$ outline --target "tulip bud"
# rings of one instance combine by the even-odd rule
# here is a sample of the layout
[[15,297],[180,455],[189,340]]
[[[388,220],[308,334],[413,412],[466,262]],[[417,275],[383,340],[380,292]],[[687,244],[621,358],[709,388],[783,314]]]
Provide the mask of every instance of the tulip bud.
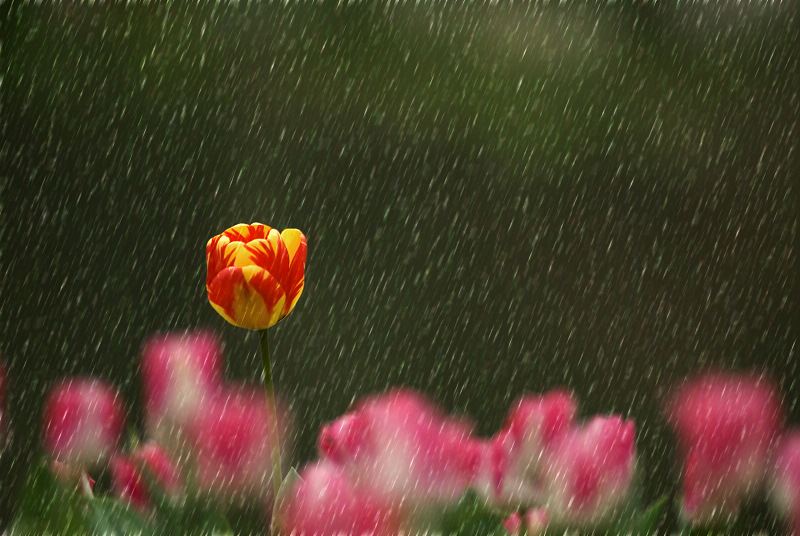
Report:
[[43,436],[44,447],[48,454],[67,464],[82,467],[96,467],[105,462],[110,454],[115,450],[124,426],[124,413],[118,392],[107,383],[97,380],[69,380],[54,387],[46,403]]
[[144,445],[127,457],[119,455],[112,457],[110,464],[112,480],[112,486],[117,497],[130,503],[138,509],[144,509],[150,506],[150,495],[146,478],[141,471],[145,470],[149,471],[156,484],[168,495],[175,495],[180,491],[181,483],[178,468],[172,460],[161,447],[153,443],[149,443]]
[[[241,387],[225,389],[217,396],[206,401],[189,426],[189,436],[194,482],[202,493],[230,502],[239,503],[259,501],[269,496],[271,489],[272,468],[270,454],[270,435],[276,427],[276,418],[268,413],[264,392],[258,388]],[[279,412],[278,421],[281,440],[288,438],[288,417]],[[282,444],[283,459],[290,459],[286,453],[288,442]]]
[[472,482],[478,469],[480,453],[471,437],[471,428],[467,423],[446,418],[432,405],[418,394],[408,391],[395,391],[362,401],[352,412],[322,428],[319,440],[320,454],[330,462],[339,464],[355,485],[368,490],[393,504],[402,505],[408,515],[414,516],[431,509],[439,509],[458,500]]
[[281,232],[259,223],[239,224],[210,239],[206,246],[207,262],[207,293],[210,304],[227,321],[236,326],[257,330],[265,329],[272,326],[290,313],[303,291],[307,245],[305,236],[298,229],[287,229]]
[[795,430],[781,440],[778,446],[772,480],[770,495],[771,501],[780,515],[789,521],[793,529],[793,534],[800,534],[800,431]]
[[628,498],[635,470],[635,429],[633,421],[625,421],[617,416],[593,418],[587,425],[571,430],[555,442],[548,451],[543,464],[543,476],[547,521],[557,526],[578,527],[594,527],[607,521],[615,515]]
[[515,512],[503,521],[503,526],[510,536],[520,536],[522,533],[522,518],[519,512]]
[[151,338],[145,345],[142,356],[142,371],[144,386],[146,421],[149,435],[166,445],[173,446],[186,424],[192,419],[205,398],[216,395],[221,388],[220,371],[221,352],[219,340],[211,332],[196,332],[163,334]]
[[519,400],[508,415],[504,428],[493,439],[490,455],[496,472],[500,463],[501,482],[494,502],[519,506],[534,506],[542,501],[541,479],[541,461],[552,444],[568,431],[574,420],[577,408],[577,404],[571,393],[560,391],[552,391],[541,396],[526,396]]
[[676,432],[684,460],[682,516],[693,525],[704,525],[725,521],[737,515],[741,503],[760,489],[764,479],[771,450],[782,420],[780,403],[774,390],[767,382],[745,375],[709,375],[686,384],[677,391],[668,409],[669,420]]
[[392,536],[402,533],[398,513],[389,503],[370,493],[355,487],[349,480],[341,467],[330,462],[324,461],[306,466],[302,472],[301,479],[289,493],[287,500],[281,504],[280,510],[276,512],[276,518],[281,534],[289,534],[301,536],[375,535]]

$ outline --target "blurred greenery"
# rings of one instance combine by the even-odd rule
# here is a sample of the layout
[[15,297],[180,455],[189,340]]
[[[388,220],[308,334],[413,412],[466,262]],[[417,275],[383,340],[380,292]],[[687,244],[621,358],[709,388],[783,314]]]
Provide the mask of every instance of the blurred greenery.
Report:
[[[646,499],[675,494],[678,478],[673,445],[660,413],[671,386],[688,374],[715,367],[764,371],[775,379],[785,396],[788,423],[800,422],[797,347],[797,210],[798,22],[788,3],[675,4],[655,3],[452,5],[447,4],[289,3],[236,4],[5,4],[2,13],[3,102],[0,189],[0,351],[10,370],[11,441],[0,460],[0,527],[8,523],[37,450],[42,399],[53,381],[64,375],[98,375],[118,384],[129,403],[131,425],[142,424],[137,354],[152,332],[208,326],[225,340],[229,378],[259,378],[256,336],[226,325],[205,302],[203,249],[207,239],[236,222],[262,221],[279,228],[300,227],[310,239],[306,290],[294,313],[273,330],[276,387],[296,413],[295,466],[313,457],[319,424],[342,414],[355,398],[399,384],[423,390],[448,410],[470,414],[482,435],[495,432],[511,402],[522,393],[564,386],[576,390],[583,414],[620,412],[636,419]],[[751,526],[770,531],[767,518],[756,511]]]

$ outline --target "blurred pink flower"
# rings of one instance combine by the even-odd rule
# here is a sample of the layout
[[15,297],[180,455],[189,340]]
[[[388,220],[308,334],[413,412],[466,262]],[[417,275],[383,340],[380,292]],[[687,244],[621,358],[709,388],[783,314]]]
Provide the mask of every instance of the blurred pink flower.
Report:
[[576,527],[594,527],[612,518],[628,498],[635,470],[635,426],[632,420],[625,421],[620,416],[594,417],[588,424],[573,429],[556,440],[547,453],[542,465],[542,471],[547,517],[545,521],[557,526]]
[[113,456],[110,463],[110,468],[112,480],[112,487],[116,496],[133,504],[136,508],[143,509],[150,506],[150,494],[147,481],[141,470],[145,467],[151,474],[157,485],[169,496],[179,493],[182,484],[177,465],[161,447],[153,443],[149,443],[142,446],[128,456],[118,455]]
[[513,536],[519,536],[522,532],[522,515],[518,512],[514,512],[508,517],[503,521],[503,526],[508,533]]
[[298,482],[276,512],[277,523],[282,534],[317,536],[361,535],[392,536],[402,534],[399,513],[387,502],[365,490],[354,487],[341,467],[329,461],[321,461],[305,467],[301,476],[302,480]]
[[[503,428],[483,449],[482,478],[477,487],[492,503],[520,506],[534,506],[542,501],[541,463],[549,447],[569,430],[573,423],[578,405],[571,393],[557,390],[540,396],[528,395],[518,400],[509,413]],[[487,479],[491,480],[491,485],[487,485]]]
[[[201,492],[223,500],[240,503],[263,500],[270,496],[272,475],[269,436],[275,426],[275,417],[268,414],[263,389],[255,386],[226,387],[215,396],[206,400],[188,427],[189,446],[191,454],[191,466],[194,482]],[[279,409],[278,423],[282,441],[282,459],[288,460],[289,417]]]
[[503,526],[510,535],[515,536],[535,536],[544,534],[548,523],[548,516],[545,510],[541,508],[531,508],[523,514],[516,512],[512,514],[503,522]]
[[144,387],[146,422],[149,435],[175,451],[184,427],[193,417],[205,398],[216,395],[221,387],[221,351],[219,339],[212,333],[204,331],[181,333],[167,333],[154,336],[145,344],[142,355],[142,372]]
[[319,453],[326,459],[341,466],[354,484],[396,505],[401,505],[409,516],[422,515],[458,500],[472,482],[479,466],[480,450],[471,436],[472,428],[467,422],[448,418],[421,395],[407,390],[396,390],[385,394],[369,398],[358,404],[354,410],[322,428],[318,441]]
[[110,385],[97,379],[71,379],[54,386],[45,405],[43,440],[45,450],[51,456],[67,464],[82,467],[97,467],[105,462],[117,446],[124,426],[124,412],[118,392]]
[[771,485],[771,501],[781,516],[788,520],[793,529],[793,534],[800,535],[800,430],[793,430],[778,443]]
[[694,525],[702,525],[722,521],[737,515],[741,503],[760,489],[764,479],[771,450],[782,421],[782,411],[777,394],[768,382],[751,376],[714,374],[705,376],[687,383],[677,390],[668,408],[668,418],[675,431],[684,458],[682,516]]

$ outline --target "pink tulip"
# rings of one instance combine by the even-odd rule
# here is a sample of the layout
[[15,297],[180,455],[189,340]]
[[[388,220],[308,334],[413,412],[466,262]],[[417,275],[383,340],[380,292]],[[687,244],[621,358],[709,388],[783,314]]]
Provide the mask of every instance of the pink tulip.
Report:
[[[268,414],[263,388],[242,386],[238,388],[227,388],[214,397],[204,402],[188,429],[194,479],[195,483],[202,492],[228,501],[243,502],[260,500],[270,496],[272,475],[269,436],[276,426],[274,416]],[[282,442],[282,459],[288,459],[288,417],[279,412],[280,435]]]
[[503,521],[503,526],[510,536],[518,536],[522,534],[522,517],[519,512],[515,512],[512,514]]
[[421,510],[435,509],[457,501],[474,479],[480,459],[480,451],[471,437],[471,426],[464,422],[447,418],[422,396],[410,391],[398,390],[364,400],[351,412],[322,428],[318,442],[320,454],[326,459],[341,466],[355,484],[396,505],[402,504],[409,514],[419,514]]
[[668,417],[677,434],[684,461],[682,516],[692,524],[703,525],[733,517],[737,514],[741,503],[760,489],[766,474],[767,462],[782,420],[780,402],[771,385],[763,380],[743,375],[709,375],[687,383],[677,391],[668,409]]
[[49,455],[68,464],[83,467],[97,467],[106,461],[108,457],[116,448],[124,426],[124,413],[118,392],[110,385],[99,380],[85,379],[74,379],[60,383],[53,388],[46,403],[43,436],[44,447]]
[[542,469],[547,517],[545,521],[557,526],[578,527],[594,527],[612,518],[628,498],[635,470],[635,427],[633,421],[626,421],[617,416],[593,418],[587,425],[573,429],[559,438],[550,448],[542,465]]
[[489,442],[483,445],[482,480],[478,485],[479,491],[493,503],[520,506],[532,506],[542,501],[541,463],[549,447],[568,431],[574,420],[577,404],[570,392],[552,391],[541,396],[527,396],[519,399],[507,417],[505,427]]
[[112,457],[110,464],[112,480],[112,486],[117,497],[130,502],[137,508],[144,509],[150,506],[150,493],[148,489],[147,480],[142,472],[144,468],[150,472],[152,477],[166,495],[175,495],[180,491],[181,483],[178,467],[161,447],[153,443],[149,443],[142,446],[129,456],[119,455]]
[[289,493],[286,500],[279,507],[276,517],[281,534],[291,534],[297,536],[317,536],[362,535],[393,536],[401,533],[400,519],[397,510],[393,510],[387,502],[372,494],[353,485],[341,467],[329,461],[322,461],[304,467],[301,479]]
[[780,514],[792,525],[794,534],[800,535],[800,430],[794,430],[779,442],[777,449],[774,472],[772,478],[771,494],[772,503]]
[[204,399],[215,395],[221,389],[221,351],[219,339],[210,332],[198,331],[194,332],[161,334],[150,339],[145,345],[142,356],[142,371],[144,386],[146,421],[149,434],[164,444],[175,448],[176,439],[201,405]]

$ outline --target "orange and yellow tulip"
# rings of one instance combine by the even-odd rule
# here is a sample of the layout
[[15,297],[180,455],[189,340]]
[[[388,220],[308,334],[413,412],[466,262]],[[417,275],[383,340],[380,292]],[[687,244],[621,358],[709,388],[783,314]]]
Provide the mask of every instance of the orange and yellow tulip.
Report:
[[236,225],[209,240],[206,247],[207,261],[207,290],[209,302],[220,315],[231,324],[248,329],[261,330],[272,326],[289,314],[303,291],[307,243],[304,234],[296,229],[287,229],[282,232],[260,223]]

